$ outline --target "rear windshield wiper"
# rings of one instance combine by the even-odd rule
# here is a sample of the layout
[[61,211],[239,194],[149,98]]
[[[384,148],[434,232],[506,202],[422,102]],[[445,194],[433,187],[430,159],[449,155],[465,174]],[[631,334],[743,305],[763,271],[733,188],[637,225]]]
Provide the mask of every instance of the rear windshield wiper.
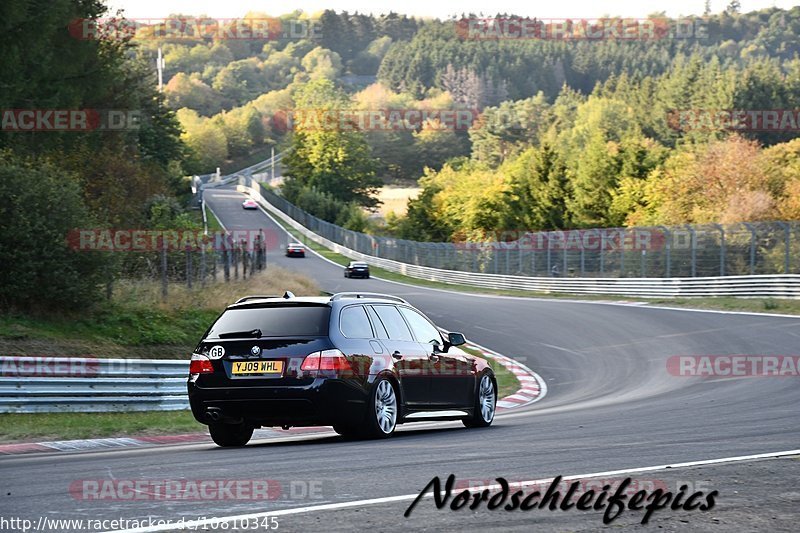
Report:
[[228,332],[219,334],[218,337],[221,338],[228,338],[249,337],[253,337],[258,338],[262,337],[262,333],[260,329],[252,329],[254,330],[246,331]]

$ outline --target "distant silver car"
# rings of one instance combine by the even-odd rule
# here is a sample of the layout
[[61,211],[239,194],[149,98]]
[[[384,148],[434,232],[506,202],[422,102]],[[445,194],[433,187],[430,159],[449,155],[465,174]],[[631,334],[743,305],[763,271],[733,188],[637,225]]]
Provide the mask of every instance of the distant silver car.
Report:
[[290,243],[286,249],[286,257],[305,257],[305,246],[299,243]]

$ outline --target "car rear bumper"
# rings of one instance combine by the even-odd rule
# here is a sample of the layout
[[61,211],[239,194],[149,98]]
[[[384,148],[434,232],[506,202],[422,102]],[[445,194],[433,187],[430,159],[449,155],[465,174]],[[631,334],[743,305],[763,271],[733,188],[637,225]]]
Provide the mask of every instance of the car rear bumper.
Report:
[[342,424],[356,424],[363,420],[368,396],[367,391],[356,381],[319,378],[308,386],[202,388],[191,382],[188,383],[189,402],[195,419],[204,424],[215,422],[238,422],[243,421],[259,426],[312,426]]
[[369,272],[360,271],[356,272],[357,271],[350,271],[352,272],[348,272],[348,277],[355,278],[368,278],[369,276]]

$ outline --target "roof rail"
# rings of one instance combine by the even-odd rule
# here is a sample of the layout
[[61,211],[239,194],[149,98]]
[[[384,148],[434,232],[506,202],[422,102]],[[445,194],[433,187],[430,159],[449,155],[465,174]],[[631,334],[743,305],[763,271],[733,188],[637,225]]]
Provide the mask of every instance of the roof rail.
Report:
[[377,293],[363,292],[340,292],[332,295],[330,301],[333,301],[345,298],[372,298],[396,301],[401,303],[408,304],[408,302],[402,298],[395,296]]
[[248,300],[257,299],[263,299],[280,298],[280,296],[276,295],[248,295],[237,300],[235,303],[236,304],[244,302]]

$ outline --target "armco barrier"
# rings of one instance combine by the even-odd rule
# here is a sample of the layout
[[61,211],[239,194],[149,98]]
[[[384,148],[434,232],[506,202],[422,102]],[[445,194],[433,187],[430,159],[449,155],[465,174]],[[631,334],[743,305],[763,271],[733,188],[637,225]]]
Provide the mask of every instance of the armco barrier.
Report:
[[552,293],[606,295],[636,297],[720,297],[725,296],[752,297],[800,298],[800,274],[786,274],[713,277],[668,278],[553,278],[466,272],[440,269],[404,263],[361,253],[329,240],[313,232],[270,203],[261,193],[260,185],[249,180],[240,180],[237,189],[260,202],[267,210],[297,230],[307,238],[351,259],[364,261],[373,266],[419,279],[493,289],[510,289]]
[[189,409],[186,388],[189,361],[122,359],[95,359],[48,357],[0,357],[0,413],[73,412],[138,411]]

